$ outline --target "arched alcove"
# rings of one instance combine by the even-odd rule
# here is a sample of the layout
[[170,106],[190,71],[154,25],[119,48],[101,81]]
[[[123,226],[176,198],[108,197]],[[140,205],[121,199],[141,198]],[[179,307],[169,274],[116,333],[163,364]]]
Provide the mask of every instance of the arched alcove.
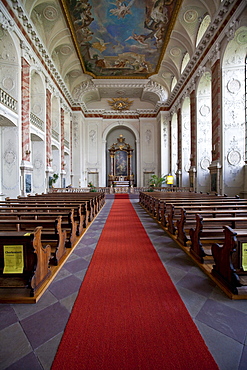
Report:
[[20,71],[21,71],[18,59],[18,50],[16,47],[15,36],[2,27],[0,27],[0,87],[1,93],[0,116],[0,171],[1,175],[0,188],[0,193],[12,197],[19,193],[20,183],[19,160],[19,122],[17,112],[18,112],[19,84]]
[[37,134],[31,133],[31,153],[33,168],[33,179],[32,184],[33,190],[32,188],[33,193],[40,193],[45,191],[45,154],[44,156],[45,150],[45,144],[44,137],[38,136]]
[[117,138],[119,138],[121,134],[125,139],[125,143],[129,144],[133,151],[132,159],[131,162],[131,166],[134,180],[134,184],[136,184],[137,174],[136,167],[136,138],[134,133],[130,128],[123,125],[118,125],[118,126],[111,129],[108,133],[106,137],[106,182],[108,185],[109,174],[110,176],[111,170],[111,161],[109,149],[111,148],[113,144],[118,142]]

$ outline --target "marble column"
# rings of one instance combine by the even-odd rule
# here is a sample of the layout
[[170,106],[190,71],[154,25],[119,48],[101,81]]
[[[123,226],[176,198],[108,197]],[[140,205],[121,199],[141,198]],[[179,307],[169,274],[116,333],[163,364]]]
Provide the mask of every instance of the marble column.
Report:
[[22,83],[22,88],[21,92],[22,96],[22,109],[21,113],[22,121],[22,160],[25,161],[30,161],[30,153],[31,155],[30,146],[30,66],[26,59],[22,57],[21,61],[22,63],[21,77]]
[[178,159],[177,165],[176,180],[176,186],[180,187],[181,185],[182,187],[182,126],[181,128],[182,122],[182,118],[181,109],[180,107],[177,111],[177,124],[178,122],[177,128],[178,130],[177,135],[178,139],[177,143]]
[[64,110],[65,109],[61,108],[61,187],[65,187],[63,186],[65,185],[63,180],[65,176],[66,172],[65,171],[65,164],[66,166],[65,159],[64,149],[65,131],[65,127],[64,129],[65,121],[65,117]]
[[190,121],[191,145],[190,166],[189,174],[190,176],[190,186],[194,191],[198,190],[196,188],[196,168],[197,148],[197,131],[196,110],[196,93],[194,89],[190,94]]
[[47,87],[46,92],[46,187],[47,191],[49,191],[50,183],[49,185],[49,180],[50,176],[52,176],[53,169],[52,168],[52,163],[53,159],[51,142],[52,134],[51,110],[51,93]]
[[221,163],[220,165],[221,157],[221,76],[220,59],[217,59],[212,66],[212,162],[209,168],[211,177],[211,192],[215,192],[219,194],[221,193],[221,186],[220,182],[221,176]]
[[22,56],[21,61],[22,66],[21,73],[21,120],[22,147],[22,159],[20,168],[21,172],[21,176],[20,191],[22,196],[32,193],[32,175],[33,167],[31,163],[31,151],[30,128],[30,110],[31,112],[30,103],[31,96],[30,81],[30,65],[26,58]]

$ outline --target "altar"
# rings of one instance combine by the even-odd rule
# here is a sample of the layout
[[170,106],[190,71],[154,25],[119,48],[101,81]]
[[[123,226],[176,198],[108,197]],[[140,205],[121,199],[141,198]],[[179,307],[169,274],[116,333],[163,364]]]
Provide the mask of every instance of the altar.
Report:
[[117,143],[112,144],[111,148],[109,149],[111,165],[110,163],[110,173],[108,176],[108,186],[118,188],[124,188],[128,187],[133,186],[134,182],[134,176],[132,172],[132,162],[133,150],[129,144],[125,142],[125,138],[121,135],[117,139]]

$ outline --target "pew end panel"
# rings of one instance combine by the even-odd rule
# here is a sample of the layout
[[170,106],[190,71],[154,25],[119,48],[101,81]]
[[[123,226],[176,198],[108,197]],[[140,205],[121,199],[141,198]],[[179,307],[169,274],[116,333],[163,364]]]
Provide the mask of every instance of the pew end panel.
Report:
[[238,295],[238,288],[245,286],[247,286],[247,268],[243,264],[244,256],[243,249],[247,249],[247,230],[234,230],[228,226],[223,226],[225,238],[223,244],[214,243],[212,246],[212,254],[214,259],[214,263],[212,271],[212,275],[217,279],[228,289],[234,294]]
[[[14,232],[6,234],[0,232],[0,289],[10,288],[15,289],[24,288],[30,290],[30,297],[34,296],[36,291],[47,281],[51,274],[49,263],[51,256],[51,247],[47,244],[44,248],[41,241],[42,227],[38,227],[31,233],[26,233]],[[22,272],[14,273],[7,273],[3,270],[6,265],[6,258],[4,255],[4,246],[22,246],[23,264],[23,268]]]

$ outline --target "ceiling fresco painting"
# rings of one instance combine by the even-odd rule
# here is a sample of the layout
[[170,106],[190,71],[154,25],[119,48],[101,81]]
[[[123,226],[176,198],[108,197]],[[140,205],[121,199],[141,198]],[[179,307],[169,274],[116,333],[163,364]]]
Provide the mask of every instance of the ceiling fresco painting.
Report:
[[62,0],[63,4],[80,58],[85,72],[90,74],[94,77],[120,77],[135,78],[139,77],[144,78],[156,73],[164,52],[165,45],[170,35],[170,31],[175,21],[175,20],[181,0],[136,0],[122,1],[106,0],[102,1],[96,0]]

